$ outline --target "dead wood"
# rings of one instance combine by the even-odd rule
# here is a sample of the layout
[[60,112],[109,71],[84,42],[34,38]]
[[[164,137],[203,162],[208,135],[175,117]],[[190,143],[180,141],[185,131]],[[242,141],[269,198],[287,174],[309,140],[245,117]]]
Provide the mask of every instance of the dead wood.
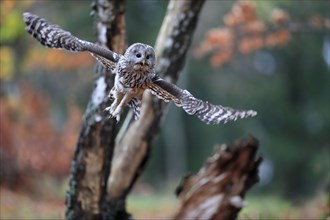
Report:
[[223,145],[216,148],[213,156],[209,158],[197,174],[185,177],[180,185],[177,189],[177,195],[179,196],[181,204],[174,219],[180,220],[185,219],[189,220],[200,219],[221,220],[236,219],[238,213],[245,204],[244,199],[245,194],[249,188],[259,180],[258,173],[258,167],[262,160],[261,157],[256,157],[258,146],[258,141],[254,137],[250,136],[235,143],[230,147]]

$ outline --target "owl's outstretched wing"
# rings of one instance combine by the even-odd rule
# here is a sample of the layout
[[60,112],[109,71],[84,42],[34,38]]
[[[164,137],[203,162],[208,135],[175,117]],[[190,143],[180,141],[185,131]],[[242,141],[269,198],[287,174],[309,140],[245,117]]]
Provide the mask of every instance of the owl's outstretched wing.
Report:
[[149,88],[154,95],[163,100],[168,101],[173,100],[177,106],[181,106],[184,110],[186,112],[191,115],[195,115],[201,120],[207,124],[215,124],[226,123],[229,121],[235,121],[239,119],[256,116],[257,112],[250,110],[237,110],[229,107],[225,107],[220,105],[215,105],[196,98],[190,93],[186,90],[184,90],[156,76],[153,81]]
[[[106,67],[111,65],[109,61],[116,62],[120,59],[120,55],[96,44],[80,39],[74,36],[69,32],[62,29],[58,26],[50,23],[46,20],[36,15],[26,12],[23,15],[23,19],[26,24],[26,30],[36,39],[43,45],[48,47],[53,48],[63,49],[76,52],[87,51],[91,53],[95,56],[97,60],[101,61]],[[108,63],[103,61],[108,59]],[[100,59],[102,58],[105,60]]]

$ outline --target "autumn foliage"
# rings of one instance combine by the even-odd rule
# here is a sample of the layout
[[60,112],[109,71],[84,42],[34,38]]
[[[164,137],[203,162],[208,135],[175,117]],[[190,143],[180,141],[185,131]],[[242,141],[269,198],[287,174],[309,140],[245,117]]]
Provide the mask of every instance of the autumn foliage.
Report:
[[51,50],[42,48],[42,50],[39,48],[34,48],[29,51],[26,57],[25,61],[23,65],[25,69],[45,69],[51,71],[58,71],[62,70],[71,71],[75,71],[89,67],[94,64],[94,60],[92,56],[88,53],[66,53],[61,50]]
[[[0,158],[1,162],[0,171],[0,184],[18,188],[32,189],[34,182],[38,182],[38,177],[44,175],[66,178],[69,172],[70,163],[77,140],[82,118],[81,108],[72,103],[65,103],[68,107],[62,107],[61,111],[52,109],[53,100],[40,89],[36,88],[37,83],[30,81],[28,75],[36,72],[51,73],[67,73],[81,71],[92,66],[95,62],[89,53],[66,53],[60,50],[50,50],[42,46],[26,33],[22,15],[22,11],[28,11],[39,1],[1,1],[0,38],[1,43],[0,50]],[[64,123],[58,121],[58,114],[67,119]]]
[[[256,6],[253,2],[247,1],[239,1],[233,5],[230,12],[223,17],[224,26],[215,28],[208,31],[205,36],[204,39],[195,50],[195,56],[199,58],[211,52],[211,56],[210,60],[213,67],[218,67],[232,59],[234,55],[238,53],[243,54],[248,54],[253,52],[262,48],[272,48],[278,46],[284,46],[288,43],[295,28],[300,28],[300,26],[294,26],[287,11],[277,8],[273,9],[269,17],[269,22],[264,21],[257,15]],[[315,16],[310,18],[308,25],[313,28],[330,28],[330,21],[320,16]]]
[[19,88],[19,93],[22,94],[19,98],[14,96],[0,97],[0,124],[1,130],[0,134],[1,168],[1,180],[3,184],[8,184],[12,187],[18,186],[23,187],[27,182],[31,183],[31,180],[40,174],[47,174],[59,177],[66,177],[68,172],[79,130],[82,116],[81,110],[77,106],[71,105],[68,111],[67,121],[62,128],[56,128],[50,116],[51,108],[48,98],[38,91],[33,88],[27,83],[22,83]]

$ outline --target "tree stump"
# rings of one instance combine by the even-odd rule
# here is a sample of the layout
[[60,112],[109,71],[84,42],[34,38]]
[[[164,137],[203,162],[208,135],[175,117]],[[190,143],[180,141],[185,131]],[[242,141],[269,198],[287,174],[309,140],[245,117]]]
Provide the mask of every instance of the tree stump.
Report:
[[180,220],[185,219],[193,220],[194,219],[212,219],[220,220],[235,219],[239,211],[245,205],[244,198],[246,191],[254,184],[259,181],[258,172],[258,168],[262,160],[261,156],[256,159],[256,154],[258,147],[258,140],[252,136],[248,136],[242,140],[235,143],[230,148],[225,144],[216,148],[213,156],[209,158],[197,174],[185,177],[176,192],[180,199],[180,207],[174,219]]

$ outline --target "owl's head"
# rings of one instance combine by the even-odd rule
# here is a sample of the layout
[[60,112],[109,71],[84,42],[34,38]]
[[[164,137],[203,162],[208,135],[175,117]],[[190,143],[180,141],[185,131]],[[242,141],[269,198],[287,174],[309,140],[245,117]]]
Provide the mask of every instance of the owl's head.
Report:
[[135,43],[130,46],[126,51],[124,55],[129,61],[132,66],[133,64],[134,69],[146,69],[153,68],[155,64],[155,54],[154,49],[150,46],[145,44],[139,43]]

